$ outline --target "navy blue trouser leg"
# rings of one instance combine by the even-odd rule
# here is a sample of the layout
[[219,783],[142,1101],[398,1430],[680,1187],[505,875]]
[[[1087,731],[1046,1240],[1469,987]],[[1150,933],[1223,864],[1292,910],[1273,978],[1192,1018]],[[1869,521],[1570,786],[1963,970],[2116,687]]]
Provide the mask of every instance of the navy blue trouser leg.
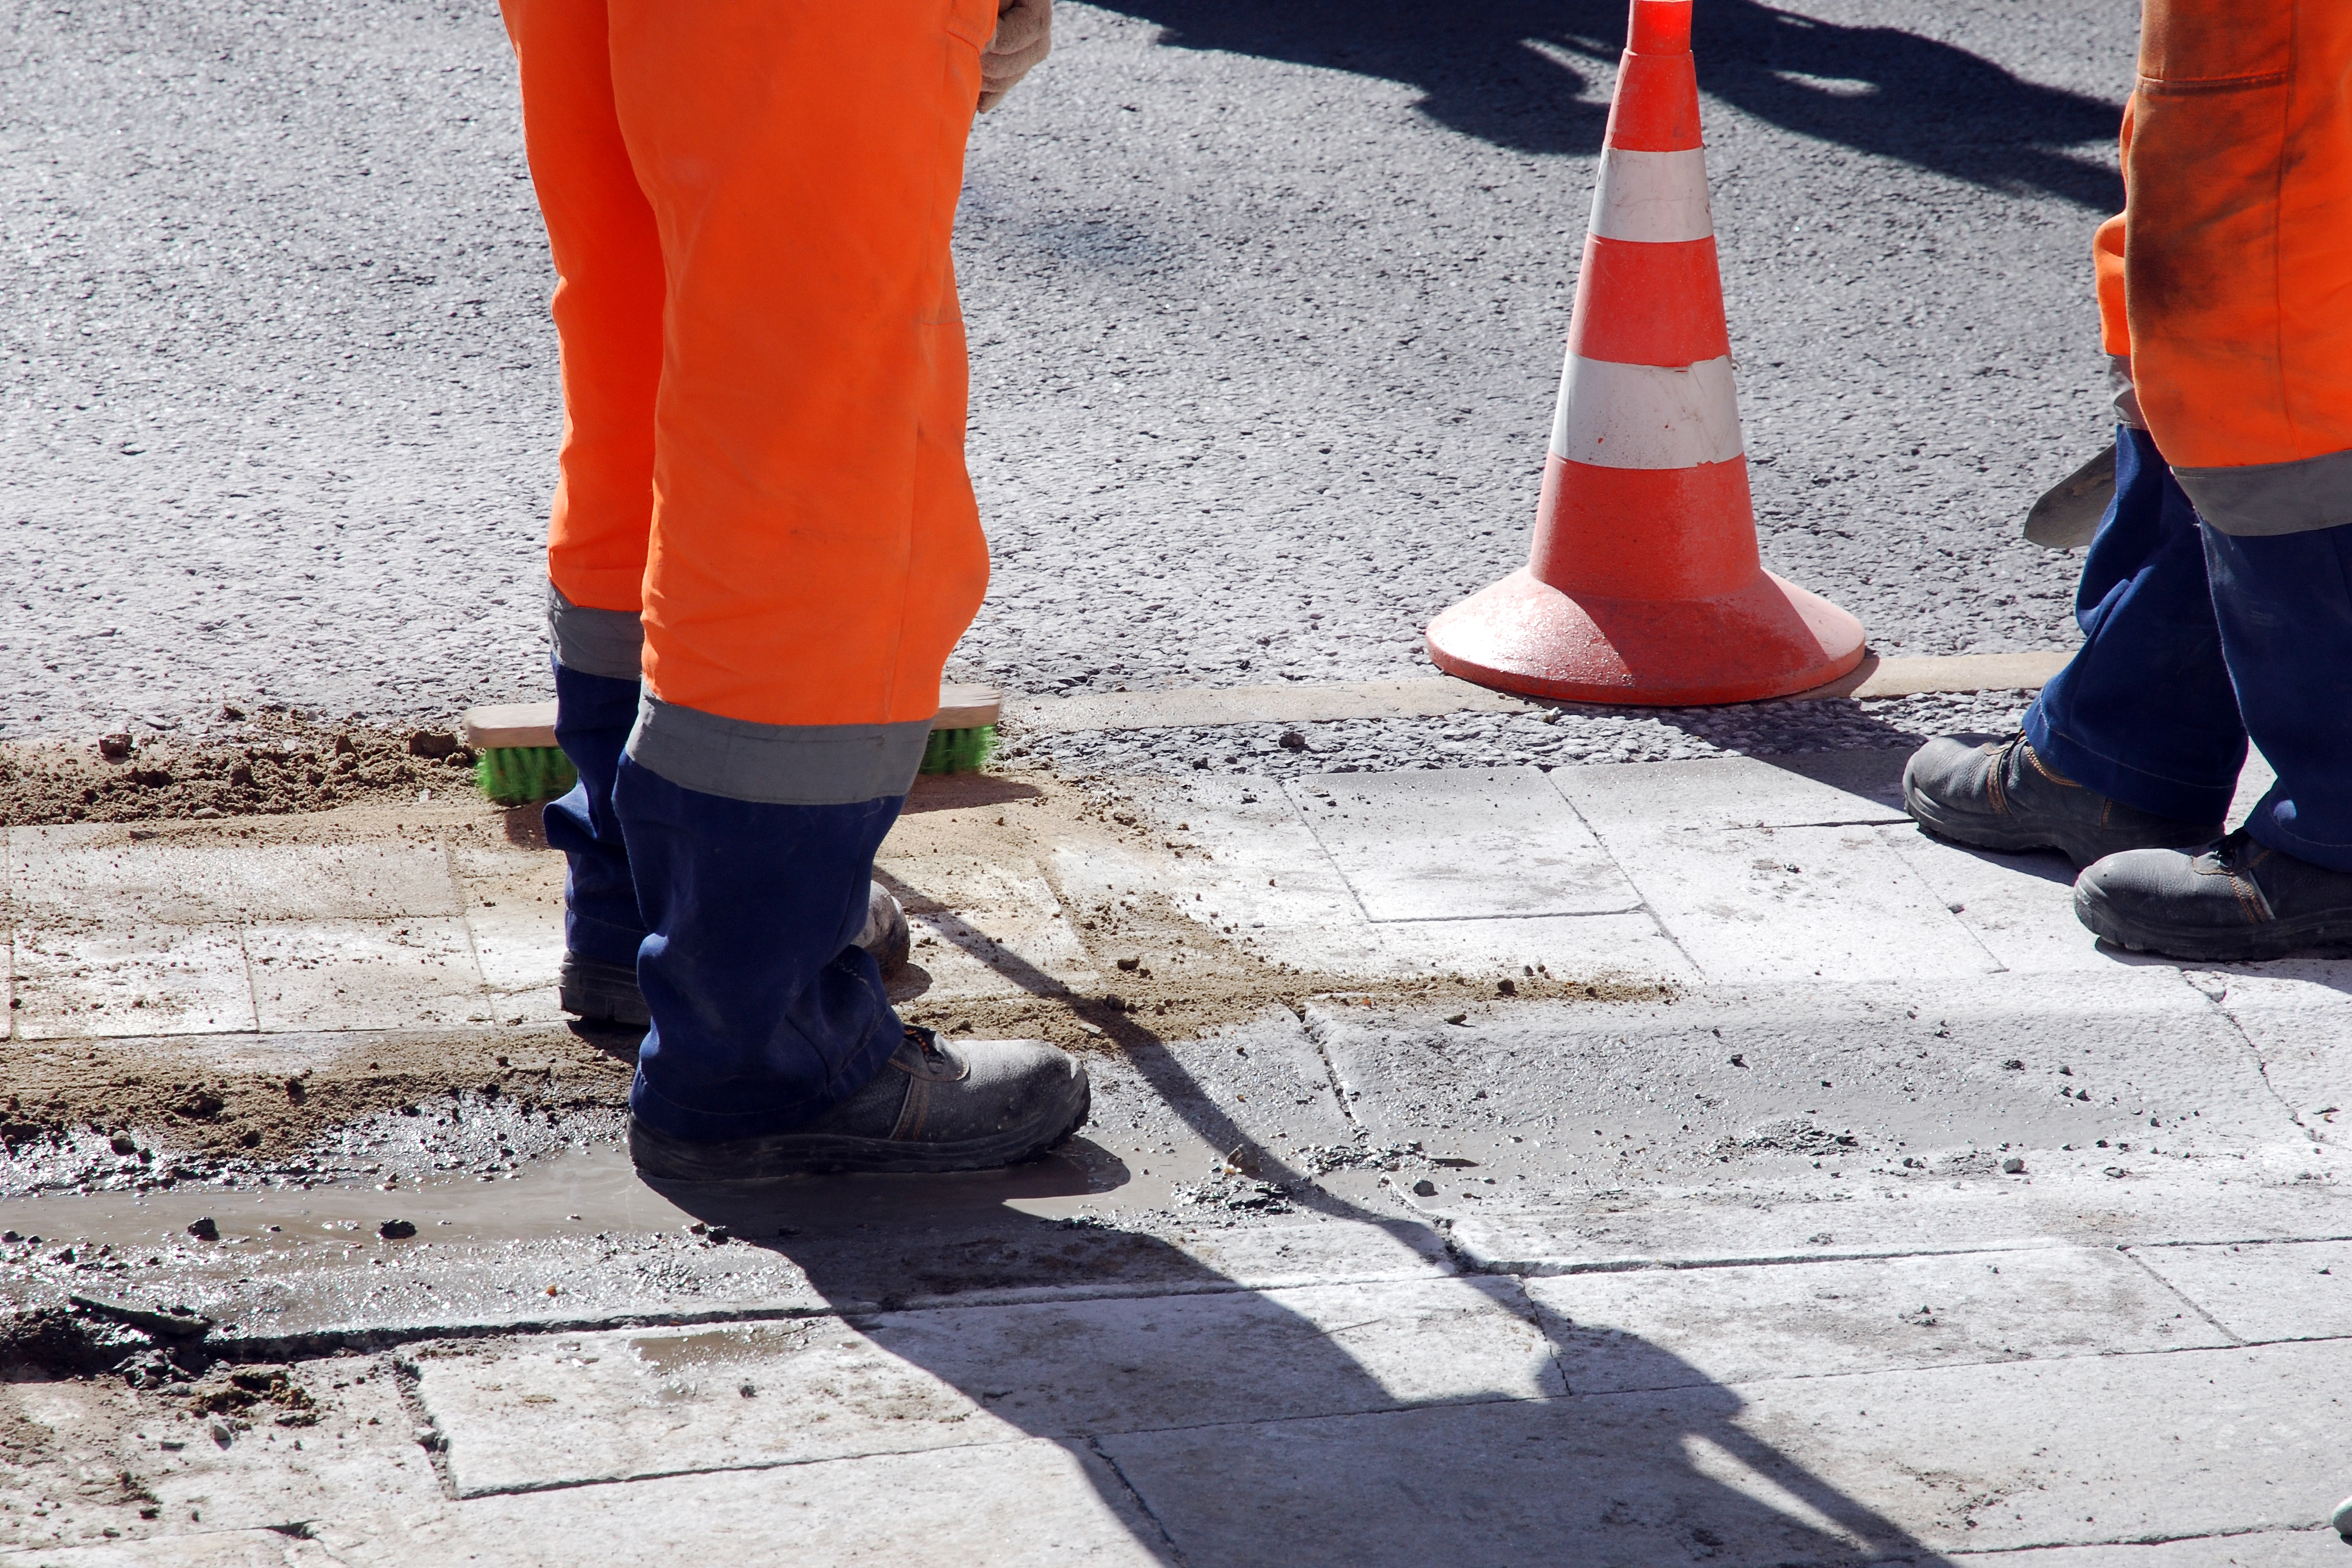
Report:
[[612,800],[622,752],[637,714],[641,683],[569,671],[559,663],[553,665],[558,695],[557,739],[580,778],[573,789],[544,808],[543,820],[550,844],[568,856],[565,926],[566,948],[585,957],[634,967],[648,927],[640,912],[622,829]]
[[739,800],[683,787],[624,756],[614,793],[649,932],[639,950],[637,971],[654,1022],[642,1047],[630,1107],[649,1127],[684,1139],[721,1140],[765,1135],[807,1123],[864,1087],[898,1047],[903,1035],[872,956],[854,944],[866,918],[873,858],[905,800],[902,794],[843,805],[783,805]]
[[2063,774],[2116,800],[2179,819],[2218,822],[2226,815],[2250,736],[2279,777],[2245,826],[2261,843],[2314,863],[2352,873],[2352,525],[2266,538],[2225,535],[2201,523],[2145,432],[2118,431],[2117,495],[2086,559],[2076,610],[2086,644],[2028,711],[2024,729],[2035,750]]
[[2352,524],[2272,537],[2231,536],[2206,528],[2206,553],[2222,645],[2247,729],[2279,779],[2245,823],[2252,837],[2277,851],[2330,869],[2352,873]]
[[2245,757],[2247,735],[2224,656],[2206,563],[2205,529],[2145,431],[2118,428],[2116,495],[2087,554],[2075,605],[2085,644],[2027,711],[2023,728],[2035,751],[2063,775],[2099,793],[2141,810],[2191,822],[2222,821]]

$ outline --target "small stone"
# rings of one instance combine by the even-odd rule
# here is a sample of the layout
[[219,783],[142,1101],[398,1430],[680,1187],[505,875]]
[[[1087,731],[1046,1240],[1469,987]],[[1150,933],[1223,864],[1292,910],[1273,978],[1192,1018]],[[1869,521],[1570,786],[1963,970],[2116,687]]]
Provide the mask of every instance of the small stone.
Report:
[[243,710],[232,705],[224,705],[219,711],[219,717],[223,720],[232,722],[242,721],[247,716]]
[[457,749],[457,740],[455,735],[420,730],[409,735],[406,740],[406,750],[410,755],[435,759],[445,758]]
[[394,1218],[383,1221],[378,1228],[379,1236],[387,1239],[402,1239],[413,1237],[417,1233],[417,1228],[414,1222],[404,1218]]
[[2023,1071],[2025,1064],[2021,1059],[2011,1058],[2004,1061],[2001,1065],[2004,1070],[2011,1071]]
[[1122,971],[1132,972],[1138,969],[1140,965],[1139,956],[1121,956],[1116,960],[1116,967]]
[[1739,1068],[1746,1068],[1748,1064],[1744,1061],[1744,1053],[1736,1053],[1729,1058],[1729,1065]]
[[136,1154],[136,1141],[127,1135],[116,1134],[110,1141],[110,1147],[117,1155],[131,1155]]
[[739,1395],[743,1398],[749,1399],[756,1396],[756,1387],[752,1383],[745,1382],[739,1385]]
[[729,1227],[722,1225],[714,1225],[709,1227],[707,1233],[709,1240],[714,1244],[724,1244],[731,1239],[731,1231]]
[[132,737],[126,732],[116,732],[102,736],[98,742],[100,756],[107,760],[119,761],[129,758],[132,750]]
[[1303,753],[1309,749],[1308,743],[1305,736],[1299,730],[1285,730],[1278,738],[1277,744],[1284,749],[1295,753]]
[[1468,1016],[1465,1011],[1446,1015],[1444,1021],[1449,1024],[1455,1025],[1462,1025],[1466,1023]]
[[1498,980],[1496,988],[1498,994],[1505,996],[1512,996],[1516,994],[1517,988],[1516,982],[1508,977]]
[[213,1241],[219,1239],[219,1232],[216,1222],[212,1217],[201,1217],[186,1228],[187,1234],[204,1240]]
[[2025,1168],[2025,1162],[2021,1156],[2012,1155],[2003,1159],[2000,1166],[2002,1173],[2012,1175],[2021,1174]]
[[1429,1197],[1435,1196],[1438,1190],[1434,1183],[1427,1177],[1422,1177],[1414,1182],[1411,1190],[1415,1196]]
[[205,806],[197,809],[191,815],[194,820],[204,821],[221,820],[224,814],[216,807]]

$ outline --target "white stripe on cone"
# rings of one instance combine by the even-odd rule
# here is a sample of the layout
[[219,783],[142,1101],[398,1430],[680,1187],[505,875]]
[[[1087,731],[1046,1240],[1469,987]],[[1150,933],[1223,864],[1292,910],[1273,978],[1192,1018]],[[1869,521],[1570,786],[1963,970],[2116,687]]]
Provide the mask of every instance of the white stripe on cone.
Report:
[[1590,228],[1593,235],[1613,240],[1654,243],[1686,242],[1708,237],[1713,234],[1703,151],[1643,152],[1606,148],[1600,168]]
[[1551,453],[1570,461],[1616,468],[1673,469],[1727,461],[1744,453],[1730,359],[1719,358],[1680,368],[1654,367],[1592,360],[1571,354],[1567,359],[1550,444]]

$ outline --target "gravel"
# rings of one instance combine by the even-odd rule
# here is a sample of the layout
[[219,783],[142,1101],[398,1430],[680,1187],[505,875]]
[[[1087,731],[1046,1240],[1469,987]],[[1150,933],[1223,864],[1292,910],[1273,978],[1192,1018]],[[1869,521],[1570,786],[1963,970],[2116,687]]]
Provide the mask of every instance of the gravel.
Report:
[[[1550,767],[1915,747],[1934,735],[1970,732],[2005,734],[2015,728],[2031,693],[2000,691],[1881,699],[1769,703],[1709,709],[1660,709],[1623,712],[1566,705],[1538,714],[1472,714],[1418,719],[1358,719],[1301,725],[1271,724],[1023,735],[1014,729],[997,755],[1011,766],[1043,766],[1066,774],[1171,776],[1196,771],[1282,778],[1338,772],[1528,765]],[[1304,739],[1303,749],[1284,744],[1286,736]]]
[[[974,360],[973,469],[998,562],[993,591],[951,672],[1034,693],[1426,674],[1419,634],[1430,615],[1523,560],[1623,8],[1620,0],[1458,8],[1433,29],[1424,6],[1128,0],[1063,7],[1056,57],[974,131],[959,249]],[[490,6],[295,0],[275,9],[62,0],[0,18],[0,738],[170,727],[230,702],[442,726],[465,705],[546,693],[539,542],[560,425],[544,247],[520,148],[511,58]],[[1860,614],[1882,653],[2063,646],[2074,564],[2017,538],[2024,507],[2102,439],[2105,416],[2086,255],[2091,226],[2119,200],[2111,141],[2133,64],[2133,8],[2087,0],[2022,9],[1899,0],[1803,0],[1803,17],[1746,0],[1710,0],[1698,34],[1717,225],[1767,563]],[[1541,742],[1524,719],[1315,727],[1299,765],[1432,754],[1492,762],[1607,743],[1643,757],[1723,744],[1676,717],[1577,716]],[[1139,743],[1055,740],[1056,756]]]

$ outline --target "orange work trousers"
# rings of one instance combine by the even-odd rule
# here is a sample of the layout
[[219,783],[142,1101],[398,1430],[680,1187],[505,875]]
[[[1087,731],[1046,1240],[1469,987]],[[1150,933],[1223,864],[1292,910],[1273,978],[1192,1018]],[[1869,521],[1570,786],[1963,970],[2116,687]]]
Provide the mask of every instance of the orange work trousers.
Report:
[[760,800],[810,798],[755,776],[794,766],[796,737],[822,743],[883,730],[917,733],[936,710],[940,670],[985,591],[988,558],[963,458],[968,372],[949,244],[995,0],[866,0],[814,5],[761,0],[501,0],[520,66],[527,154],[551,243],[565,419],[548,553],[559,662],[607,676],[638,675],[637,627],[648,707],[684,720],[685,785]]
[[2225,534],[2270,536],[2352,523],[2352,0],[2145,0],[2138,73],[2121,137],[2127,210],[2101,227],[2095,247],[2105,349],[2128,365],[2140,418],[2202,517]]

